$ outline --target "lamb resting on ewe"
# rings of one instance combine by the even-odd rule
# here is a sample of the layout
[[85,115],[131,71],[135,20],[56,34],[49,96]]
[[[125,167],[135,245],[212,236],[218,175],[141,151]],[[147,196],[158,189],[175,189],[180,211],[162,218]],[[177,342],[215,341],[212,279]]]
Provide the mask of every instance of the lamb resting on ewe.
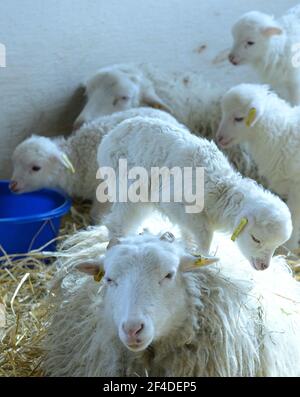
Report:
[[135,232],[142,221],[154,207],[169,217],[170,221],[179,225],[184,232],[192,234],[201,251],[207,253],[210,247],[214,230],[223,230],[232,233],[244,219],[248,222],[243,231],[236,236],[238,245],[245,256],[256,269],[262,270],[268,267],[275,249],[289,239],[292,230],[291,217],[288,207],[279,198],[250,179],[243,177],[234,170],[224,155],[213,142],[197,137],[184,128],[158,119],[137,117],[120,124],[104,137],[99,147],[97,158],[100,167],[112,167],[116,172],[117,186],[119,186],[119,159],[126,159],[128,170],[134,167],[143,167],[149,175],[149,183],[142,188],[149,190],[148,199],[152,188],[156,186],[155,192],[164,190],[165,184],[162,178],[158,181],[152,178],[151,167],[161,168],[166,167],[169,171],[179,166],[181,170],[189,166],[193,172],[190,190],[201,195],[197,188],[198,179],[195,179],[196,168],[204,166],[204,211],[195,213],[186,213],[185,200],[174,200],[176,194],[182,184],[182,180],[170,184],[169,202],[150,202],[122,202],[118,200],[113,204],[111,213],[103,219],[112,236],[122,236]]
[[[220,100],[224,90],[209,83],[199,74],[190,72],[186,73],[168,73],[147,64],[118,64],[102,68],[85,83],[87,103],[75,122],[76,127],[101,115],[111,114],[117,111],[143,106],[148,106],[164,110],[172,114],[179,122],[185,124],[194,134],[213,139],[221,117]],[[225,151],[233,164],[242,174],[258,181],[258,173],[254,163],[247,152],[241,148],[237,147]]]
[[116,125],[124,120],[138,115],[165,119],[169,122],[177,123],[175,119],[170,115],[164,112],[158,110],[147,108],[139,108],[116,113],[112,115],[99,118],[91,122],[85,124],[82,128],[72,135],[66,138],[61,136],[59,137],[51,138],[34,135],[26,139],[16,147],[12,157],[13,161],[13,174],[10,186],[11,190],[15,193],[23,193],[47,187],[52,188],[60,188],[65,191],[71,196],[93,200],[93,206],[91,214],[95,221],[101,217],[101,211],[105,209],[104,204],[100,205],[95,199],[95,192],[98,182],[96,178],[97,168],[97,162],[96,157],[98,145],[105,134]]
[[273,16],[255,11],[249,12],[240,17],[233,27],[232,32],[234,43],[229,58],[230,62],[235,65],[246,64],[250,64],[261,76],[263,82],[271,85],[279,94],[293,105],[300,105],[300,80],[299,58],[300,28],[300,5],[289,10],[282,18],[275,20]]
[[[250,267],[231,257],[222,258],[219,263],[204,267],[198,267],[193,256],[186,252],[179,242],[150,235],[130,237],[114,242],[106,252],[99,245],[98,237],[92,230],[78,233],[70,238],[73,242],[67,252],[68,257],[73,256],[73,268],[57,283],[54,312],[50,319],[45,342],[45,355],[42,365],[47,376],[190,376],[228,377],[243,376],[300,376],[300,347],[299,343],[300,325],[300,285],[294,279],[283,258],[279,257],[273,258],[274,265],[265,272],[256,272]],[[92,275],[106,272],[100,284],[88,275],[75,271],[74,267]],[[67,259],[64,253],[59,263],[62,269]],[[86,248],[78,252],[77,245],[85,243]]]
[[217,135],[217,140],[222,147],[228,147],[237,143],[246,142],[248,149],[258,166],[259,172],[267,179],[271,189],[287,200],[287,204],[291,211],[293,224],[293,233],[287,245],[290,249],[297,248],[299,240],[300,226],[300,162],[299,158],[300,144],[300,106],[293,107],[270,91],[267,86],[252,84],[241,84],[229,90],[224,97],[222,106],[223,110],[222,120]]

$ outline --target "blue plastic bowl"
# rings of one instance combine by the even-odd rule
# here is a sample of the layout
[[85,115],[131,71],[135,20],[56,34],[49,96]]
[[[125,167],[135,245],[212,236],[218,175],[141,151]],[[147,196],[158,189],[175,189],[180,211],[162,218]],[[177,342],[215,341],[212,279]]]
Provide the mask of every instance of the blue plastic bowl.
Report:
[[[0,243],[7,254],[23,254],[35,249],[39,249],[49,243],[44,250],[51,251],[55,250],[56,246],[55,242],[48,243],[56,237],[57,237],[61,223],[61,217],[69,211],[71,205],[71,201],[69,197],[63,193],[55,190],[45,189],[33,192],[18,195],[11,193],[8,186],[10,181],[0,181]],[[3,256],[2,252],[0,252],[0,256]]]

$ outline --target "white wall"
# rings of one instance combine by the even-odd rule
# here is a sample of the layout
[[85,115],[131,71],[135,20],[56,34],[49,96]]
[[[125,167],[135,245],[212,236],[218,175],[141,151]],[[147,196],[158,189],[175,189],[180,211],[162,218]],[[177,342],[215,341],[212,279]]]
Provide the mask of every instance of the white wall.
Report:
[[[214,58],[231,44],[230,28],[233,22],[241,13],[255,9],[280,15],[283,11],[298,2],[291,0],[116,0],[0,0],[0,43],[5,44],[7,53],[7,68],[0,68],[0,177],[8,177],[10,173],[10,156],[13,149],[24,137],[32,133],[54,134],[63,131],[68,133],[79,108],[80,96],[76,90],[83,79],[97,68],[110,63],[133,61],[149,61],[169,70],[197,70],[228,85],[245,80],[255,79],[254,75],[245,67],[237,69],[225,61],[218,64],[211,64]],[[208,47],[203,52],[197,53],[195,49],[204,44]]]

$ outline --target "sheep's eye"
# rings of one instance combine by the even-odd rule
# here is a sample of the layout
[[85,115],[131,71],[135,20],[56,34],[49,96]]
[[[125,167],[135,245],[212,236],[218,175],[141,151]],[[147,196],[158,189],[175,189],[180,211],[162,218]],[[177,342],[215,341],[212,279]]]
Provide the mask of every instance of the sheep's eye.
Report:
[[174,275],[174,272],[169,272],[165,277],[165,279],[172,279]]
[[32,166],[32,171],[37,172],[42,168],[39,166]]
[[247,45],[251,46],[255,44],[253,41],[247,41]]
[[258,244],[262,242],[256,238],[252,235],[251,236],[252,240],[256,243]]
[[108,277],[106,278],[105,279],[108,284],[114,284],[115,283],[114,280]]
[[116,98],[115,98],[113,102],[113,106],[115,106],[121,101],[123,101],[124,102],[129,100],[129,97],[127,96],[121,96]]
[[236,117],[234,120],[237,122],[241,122],[245,119],[242,117]]

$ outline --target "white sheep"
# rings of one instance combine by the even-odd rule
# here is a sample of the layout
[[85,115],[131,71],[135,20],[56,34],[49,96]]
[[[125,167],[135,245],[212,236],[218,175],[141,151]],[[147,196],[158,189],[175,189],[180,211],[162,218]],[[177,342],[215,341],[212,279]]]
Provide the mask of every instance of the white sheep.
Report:
[[15,193],[23,193],[47,187],[52,188],[60,188],[72,196],[93,200],[93,206],[91,214],[95,221],[101,217],[101,211],[105,211],[105,206],[98,203],[95,199],[95,191],[99,182],[96,178],[97,166],[96,154],[98,146],[103,136],[111,129],[123,120],[128,119],[137,115],[152,117],[159,117],[170,122],[178,123],[171,115],[158,110],[147,108],[138,108],[116,113],[113,115],[99,118],[82,126],[82,128],[67,138],[62,136],[51,138],[34,135],[26,139],[16,147],[12,156],[13,164],[13,173],[10,185],[11,190]]
[[300,106],[293,107],[270,91],[267,86],[252,84],[241,84],[229,90],[224,97],[222,106],[223,110],[222,122],[217,133],[217,140],[222,147],[227,147],[242,142],[247,143],[247,147],[258,166],[259,171],[267,180],[272,190],[287,200],[287,204],[291,211],[293,224],[293,233],[287,245],[291,249],[297,248],[299,240],[300,226],[300,162],[299,158],[300,144]]
[[240,17],[234,25],[232,29],[232,33],[234,41],[229,58],[230,62],[235,65],[246,64],[250,64],[260,75],[263,82],[269,84],[284,98],[294,105],[300,104],[300,70],[298,65],[300,44],[300,4],[287,12],[284,16],[276,21],[273,16],[255,11],[249,12]]
[[[216,264],[204,267],[197,266],[196,258],[187,253],[180,242],[146,234],[114,241],[106,252],[99,245],[97,233],[90,229],[90,235],[78,233],[71,237],[68,250],[63,252],[60,261],[61,269],[73,257],[73,266],[58,282],[54,291],[55,297],[53,313],[50,317],[44,345],[45,349],[42,366],[47,376],[157,376],[161,377],[176,376],[219,377],[252,376],[300,376],[300,347],[299,343],[300,327],[300,284],[296,282],[282,257],[273,258],[274,265],[265,272],[258,272],[231,256],[224,257]],[[88,275],[74,271],[74,267],[92,275],[98,280],[105,274],[100,284]],[[82,247],[80,251],[76,248],[79,243]]]
[[[137,117],[121,123],[103,138],[98,150],[97,158],[100,167],[110,167],[116,171],[117,187],[123,179],[118,177],[120,159],[126,159],[128,171],[137,166],[146,169],[150,180],[140,188],[145,202],[121,202],[120,197],[109,194],[114,202],[111,213],[105,218],[104,223],[109,229],[112,236],[123,236],[136,231],[145,217],[155,208],[169,217],[170,221],[177,225],[186,233],[191,233],[199,248],[204,252],[209,252],[214,230],[221,230],[232,232],[244,225],[244,230],[235,234],[238,245],[245,256],[256,269],[262,270],[268,267],[275,249],[289,239],[292,230],[291,217],[288,207],[279,198],[250,179],[243,177],[234,170],[224,155],[213,142],[197,137],[184,128],[158,119]],[[188,175],[182,187],[182,179],[170,183],[169,202],[160,199],[153,203],[149,194],[165,191],[167,186],[163,178],[154,181],[151,170],[154,166],[162,170],[165,166],[169,171],[178,166],[184,175],[184,167],[191,167],[193,173],[190,186],[185,185]],[[198,167],[204,167],[204,193],[201,184],[200,177],[194,178]],[[196,195],[189,199],[175,196],[182,189],[186,193],[196,192]],[[107,184],[112,192],[114,180],[107,179]],[[204,194],[204,212],[201,209],[200,195]],[[186,205],[188,200],[196,206],[187,210]],[[105,171],[101,172],[102,177],[106,178]]]
[[[148,106],[164,110],[172,114],[179,122],[185,124],[194,134],[213,139],[221,118],[220,99],[225,89],[209,83],[205,78],[198,73],[189,72],[183,73],[173,73],[165,72],[149,64],[118,64],[102,68],[85,83],[85,87],[87,99],[86,104],[75,123],[75,128],[99,116],[113,113],[117,111],[143,106]],[[225,151],[235,167],[244,175],[258,180],[258,175],[256,167],[249,155],[243,148],[236,147]]]

